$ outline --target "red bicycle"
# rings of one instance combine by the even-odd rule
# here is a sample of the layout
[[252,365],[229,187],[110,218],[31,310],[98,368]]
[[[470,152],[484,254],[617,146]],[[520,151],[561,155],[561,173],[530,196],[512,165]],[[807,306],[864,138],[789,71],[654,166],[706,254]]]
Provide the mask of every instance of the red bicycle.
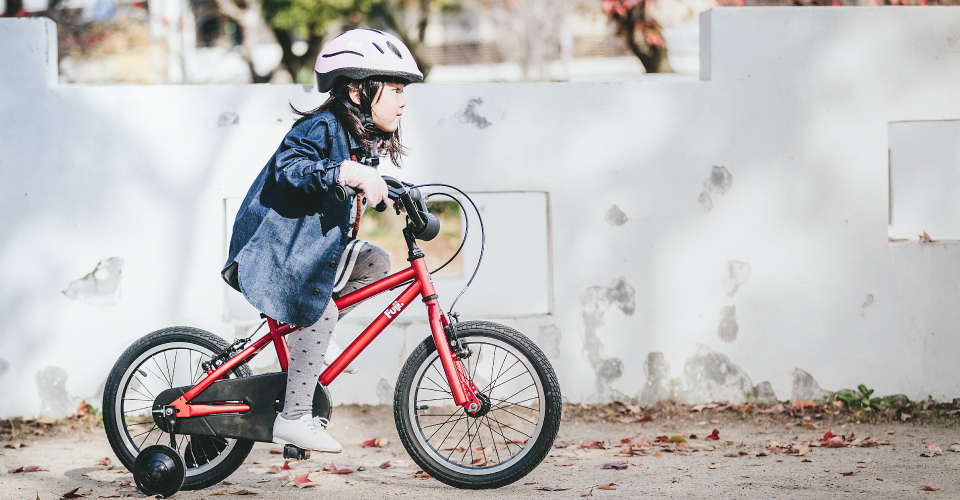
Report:
[[[419,188],[385,176],[392,200],[398,200],[407,212],[407,225],[402,231],[408,248],[410,267],[335,300],[341,309],[406,285],[402,292],[320,376],[314,399],[314,416],[331,417],[329,385],[419,295],[427,310],[430,334],[411,354],[398,377],[394,398],[394,418],[400,438],[411,458],[426,472],[443,483],[460,488],[496,488],[519,480],[541,463],[551,448],[561,420],[561,394],[554,370],[540,349],[524,335],[506,326],[483,321],[458,321],[454,313],[443,313],[422,252],[415,241],[432,239],[439,232],[439,221],[428,210]],[[283,406],[289,350],[284,336],[301,328],[265,318],[270,330],[254,341],[252,336],[230,344],[209,332],[187,327],[166,328],[146,335],[128,348],[115,364],[106,382],[103,405],[104,425],[113,450],[146,493],[168,496],[181,489],[199,489],[221,482],[240,466],[256,441],[271,442],[274,419]],[[253,376],[246,363],[272,343],[282,371]],[[283,455],[288,458],[307,458],[310,453],[287,444]],[[350,195],[349,188],[340,191],[340,198]]]

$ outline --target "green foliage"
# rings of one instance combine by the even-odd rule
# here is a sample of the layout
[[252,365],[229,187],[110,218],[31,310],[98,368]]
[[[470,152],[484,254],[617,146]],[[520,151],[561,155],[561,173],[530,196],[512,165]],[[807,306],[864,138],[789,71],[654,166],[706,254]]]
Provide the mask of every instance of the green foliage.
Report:
[[852,408],[862,408],[868,411],[877,412],[890,407],[892,402],[892,398],[882,398],[872,397],[874,390],[867,388],[863,383],[858,386],[858,392],[848,391],[841,391],[837,392],[836,397]]

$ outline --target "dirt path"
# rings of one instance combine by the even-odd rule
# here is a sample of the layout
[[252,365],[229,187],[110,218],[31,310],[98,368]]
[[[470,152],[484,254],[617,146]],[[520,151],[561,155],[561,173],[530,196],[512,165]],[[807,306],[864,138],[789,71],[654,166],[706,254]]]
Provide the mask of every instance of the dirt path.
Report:
[[[457,491],[431,479],[416,478],[417,467],[402,449],[393,426],[392,409],[385,407],[337,407],[330,433],[345,446],[340,455],[315,454],[311,460],[291,463],[292,471],[279,470],[285,460],[270,451],[275,445],[257,444],[244,466],[223,483],[200,491],[180,491],[174,498],[185,500],[238,498],[245,491],[263,499],[356,498],[440,498],[456,495],[460,498],[578,498],[591,493],[591,498],[790,498],[960,498],[960,452],[950,452],[950,444],[960,442],[960,427],[954,419],[930,424],[895,423],[877,424],[819,422],[820,429],[801,428],[802,421],[788,422],[757,419],[740,420],[734,415],[713,416],[696,414],[642,423],[616,423],[577,416],[565,418],[558,440],[573,444],[564,448],[555,448],[544,464],[518,483],[492,491]],[[132,475],[119,467],[109,470],[97,462],[107,457],[113,465],[117,463],[101,428],[92,430],[80,423],[75,430],[63,425],[47,427],[43,435],[33,435],[29,430],[1,444],[28,444],[20,449],[0,448],[0,499],[55,500],[76,487],[87,498],[140,495],[132,485]],[[828,428],[836,435],[872,437],[881,444],[872,447],[812,448],[801,456],[785,453],[756,456],[776,442],[783,446],[819,441]],[[651,442],[658,436],[687,435],[684,446],[656,457],[652,448],[634,449],[635,456],[623,456],[620,440]],[[290,479],[311,471],[309,478],[317,487],[298,489]],[[383,448],[361,448],[362,441],[385,437],[390,443]],[[348,475],[332,475],[321,470],[331,464],[356,471]],[[930,443],[937,443],[944,455],[922,458],[921,453],[929,451]],[[579,447],[595,441],[606,442],[612,449],[587,449]],[[26,473],[6,472],[25,466],[39,466],[44,470]],[[626,469],[602,469],[605,463],[626,462]],[[719,430],[719,440],[704,440],[714,428]],[[937,485],[939,491],[922,491],[925,484]],[[564,489],[543,492],[543,487]]]

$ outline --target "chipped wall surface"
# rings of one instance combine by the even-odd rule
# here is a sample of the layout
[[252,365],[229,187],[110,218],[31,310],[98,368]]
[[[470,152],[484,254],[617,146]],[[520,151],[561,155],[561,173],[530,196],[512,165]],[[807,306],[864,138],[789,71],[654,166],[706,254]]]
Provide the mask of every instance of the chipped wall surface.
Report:
[[[960,244],[954,241],[890,242],[889,142],[909,127],[889,124],[960,119],[959,7],[841,9],[718,8],[702,15],[701,78],[648,78],[611,84],[565,83],[410,85],[402,132],[410,153],[402,170],[384,166],[385,172],[412,182],[444,182],[486,196],[492,258],[458,306],[469,318],[501,321],[543,344],[559,375],[565,399],[578,402],[620,399],[648,402],[670,395],[689,401],[786,398],[866,384],[880,393],[947,399],[960,396],[960,308]],[[258,322],[226,314],[228,292],[218,274],[225,255],[226,200],[241,198],[294,120],[288,105],[311,110],[325,97],[303,85],[176,86],[58,86],[56,26],[42,19],[0,19],[0,209],[0,315],[0,418],[62,412],[80,399],[94,400],[114,361],[138,337],[165,326],[192,325],[228,338],[249,334]],[[361,372],[340,377],[330,388],[337,403],[386,401],[405,358],[429,333],[421,317],[404,316],[355,361]],[[337,329],[344,346],[364,327],[359,309]],[[276,365],[266,351],[253,364],[262,371]],[[958,192],[949,176],[935,185],[946,193]],[[940,155],[934,171],[949,171],[949,155]],[[518,272],[507,266],[512,255],[524,263]],[[510,200],[528,200],[530,208],[516,208]],[[795,367],[810,376],[795,384]],[[455,291],[440,294],[446,306]],[[905,171],[893,165],[899,183]]]

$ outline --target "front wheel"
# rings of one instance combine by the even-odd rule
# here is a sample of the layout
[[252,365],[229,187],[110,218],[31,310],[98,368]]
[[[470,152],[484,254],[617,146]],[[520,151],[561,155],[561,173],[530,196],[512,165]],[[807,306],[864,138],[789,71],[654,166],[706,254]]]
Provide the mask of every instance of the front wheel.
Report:
[[561,397],[556,375],[542,351],[530,340],[515,330],[495,323],[472,321],[454,325],[455,334],[473,354],[462,362],[477,389],[482,406],[473,416],[454,403],[432,336],[423,341],[409,357],[398,378],[394,401],[395,420],[400,438],[407,452],[423,470],[443,483],[459,488],[478,489],[501,487],[522,478],[540,464],[552,447],[561,419]]

